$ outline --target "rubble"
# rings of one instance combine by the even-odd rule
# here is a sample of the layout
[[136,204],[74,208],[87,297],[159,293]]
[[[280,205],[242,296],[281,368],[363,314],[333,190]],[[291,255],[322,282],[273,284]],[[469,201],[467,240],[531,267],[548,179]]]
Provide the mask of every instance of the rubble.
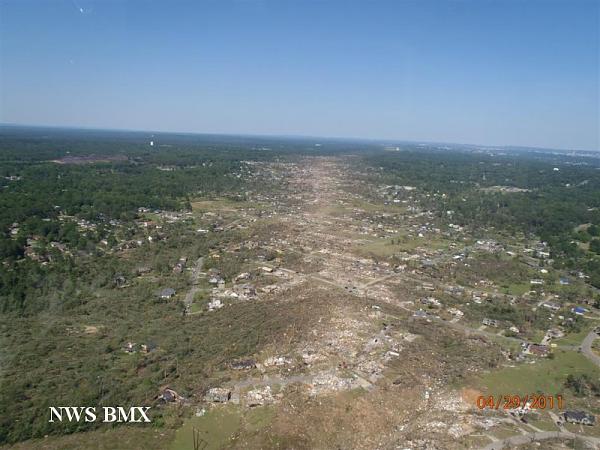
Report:
[[246,406],[250,407],[261,406],[268,404],[274,403],[275,399],[272,394],[270,385],[260,389],[251,390],[247,392],[245,398],[245,402]]
[[211,311],[213,311],[222,308],[224,305],[221,301],[220,299],[212,299],[208,304],[208,310]]
[[292,362],[289,358],[282,356],[277,357],[273,356],[266,359],[263,363],[264,367],[277,366],[281,366],[291,364]]
[[312,381],[310,391],[310,395],[314,396],[343,390],[348,390],[352,388],[354,380],[350,378],[341,378],[332,373],[322,373],[315,376]]
[[256,361],[252,359],[244,359],[246,360],[242,360],[234,361],[230,363],[230,367],[235,370],[247,370],[252,369],[256,367]]
[[223,388],[210,388],[203,399],[208,402],[219,403],[224,403],[228,402],[231,398],[232,394],[230,390]]

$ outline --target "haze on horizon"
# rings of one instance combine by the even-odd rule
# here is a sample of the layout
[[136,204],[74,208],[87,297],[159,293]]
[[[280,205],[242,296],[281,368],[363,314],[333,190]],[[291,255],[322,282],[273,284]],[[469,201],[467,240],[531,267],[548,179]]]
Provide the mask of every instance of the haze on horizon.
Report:
[[205,133],[327,136],[593,150],[600,150],[600,2],[592,0],[510,1],[462,1],[246,0],[200,1],[0,0],[0,123]]

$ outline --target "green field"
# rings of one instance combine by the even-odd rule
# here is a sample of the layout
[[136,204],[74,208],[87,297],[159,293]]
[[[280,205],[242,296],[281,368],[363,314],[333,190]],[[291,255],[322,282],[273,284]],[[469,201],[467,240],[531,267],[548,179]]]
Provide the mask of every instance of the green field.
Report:
[[429,235],[423,238],[414,237],[409,237],[405,234],[399,234],[393,238],[383,239],[378,239],[363,245],[356,246],[356,250],[361,254],[368,256],[388,257],[403,252],[409,252],[418,247],[422,247],[431,250],[436,250],[448,247],[448,241],[438,236]]
[[78,450],[82,449],[93,450],[132,449],[157,450],[164,450],[175,435],[172,429],[166,428],[161,429],[145,427],[122,426],[118,428],[78,433],[62,436],[51,436],[41,439],[36,439],[16,444],[10,447],[2,446],[1,449],[22,450]]
[[484,395],[524,395],[539,392],[549,395],[562,394],[564,390],[563,385],[566,378],[569,374],[576,375],[586,373],[596,378],[600,376],[600,370],[581,354],[571,351],[556,350],[554,359],[538,359],[534,364],[524,363],[514,367],[497,370],[483,375],[476,381],[476,387],[482,391]]
[[201,442],[200,448],[207,450],[219,449],[226,447],[236,439],[242,430],[246,433],[252,433],[269,425],[274,413],[269,407],[260,407],[249,409],[245,411],[233,405],[213,407],[204,415],[200,417],[195,416],[187,420],[184,424],[176,433],[175,439],[170,447],[170,450],[193,450],[194,432]]
[[590,322],[584,322],[580,332],[570,333],[561,338],[556,340],[555,343],[559,345],[570,345],[579,346],[586,336],[594,327],[598,325],[596,322],[588,321]]

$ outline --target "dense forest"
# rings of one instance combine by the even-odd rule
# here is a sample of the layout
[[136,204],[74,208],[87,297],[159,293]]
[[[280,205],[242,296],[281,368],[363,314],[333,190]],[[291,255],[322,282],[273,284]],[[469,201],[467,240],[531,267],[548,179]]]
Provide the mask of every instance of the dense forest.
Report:
[[[51,130],[33,130],[33,137],[21,136],[22,130],[18,128],[0,135],[0,256],[4,264],[0,275],[0,310],[4,312],[30,313],[41,310],[47,302],[43,298],[67,291],[66,284],[85,278],[81,264],[76,264],[74,258],[97,255],[99,248],[115,247],[116,241],[134,237],[140,209],[152,211],[185,211],[190,209],[190,198],[235,193],[240,198],[247,189],[268,188],[252,179],[252,167],[245,162],[276,158],[279,152],[235,145],[224,145],[218,141],[200,144],[180,136],[169,136],[169,140],[143,136],[138,133],[88,133]],[[26,257],[29,250],[38,260]]]

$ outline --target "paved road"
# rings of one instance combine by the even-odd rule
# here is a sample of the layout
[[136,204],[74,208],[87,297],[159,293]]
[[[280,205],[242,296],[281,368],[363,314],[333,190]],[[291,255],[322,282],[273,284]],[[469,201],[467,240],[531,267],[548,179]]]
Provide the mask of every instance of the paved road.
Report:
[[359,287],[362,289],[364,289],[370,286],[378,284],[388,280],[389,279],[396,278],[400,275],[397,273],[393,273],[377,279],[375,279]]
[[598,336],[594,331],[591,331],[585,338],[582,342],[581,347],[581,352],[591,361],[600,368],[600,358],[592,349],[592,345],[594,341]]
[[537,432],[514,436],[493,442],[482,448],[482,450],[491,450],[510,449],[516,446],[543,440],[560,438],[561,439],[568,439],[577,438],[593,445],[596,449],[600,448],[600,438],[577,434],[566,431],[555,431],[551,432]]
[[310,274],[309,273],[308,277],[316,281],[330,285],[338,288],[344,290],[345,286],[342,284],[335,281],[324,278],[316,275]]

